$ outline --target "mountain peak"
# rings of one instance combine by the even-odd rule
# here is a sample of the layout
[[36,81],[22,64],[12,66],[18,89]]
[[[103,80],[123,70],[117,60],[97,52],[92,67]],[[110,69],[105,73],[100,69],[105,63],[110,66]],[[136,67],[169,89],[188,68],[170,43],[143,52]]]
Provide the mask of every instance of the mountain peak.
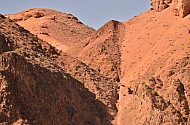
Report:
[[80,21],[79,22],[78,18],[70,14],[65,13],[50,9],[42,8],[31,8],[33,9],[28,9],[18,13],[14,14],[6,15],[11,19],[16,22],[20,25],[24,27],[32,33],[36,35],[40,38],[46,41],[60,50],[65,51],[69,49],[71,47],[75,47],[76,43],[77,45],[81,39],[83,39],[87,37],[96,30],[84,24]]

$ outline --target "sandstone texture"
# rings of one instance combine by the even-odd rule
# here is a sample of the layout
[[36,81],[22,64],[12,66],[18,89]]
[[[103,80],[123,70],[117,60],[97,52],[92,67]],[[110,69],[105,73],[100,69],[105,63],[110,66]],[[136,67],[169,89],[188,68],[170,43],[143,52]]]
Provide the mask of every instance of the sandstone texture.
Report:
[[170,7],[173,12],[176,16],[184,17],[188,15],[189,13],[190,15],[190,0],[152,0],[151,3],[151,4],[153,7],[155,11],[160,12],[168,7]]

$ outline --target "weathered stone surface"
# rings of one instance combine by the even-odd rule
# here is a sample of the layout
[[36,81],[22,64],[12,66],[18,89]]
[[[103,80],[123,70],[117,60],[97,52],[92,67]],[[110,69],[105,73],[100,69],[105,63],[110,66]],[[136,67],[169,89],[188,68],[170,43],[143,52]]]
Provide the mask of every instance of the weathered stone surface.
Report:
[[166,8],[169,7],[171,7],[172,10],[176,16],[184,17],[188,15],[189,13],[190,15],[190,0],[152,0],[151,3],[151,4],[153,8],[156,12],[160,12]]
[[153,7],[155,11],[160,12],[169,6],[168,4],[172,2],[172,0],[152,0],[151,3],[151,4]]
[[172,9],[175,15],[177,16],[184,17],[188,15],[189,13],[190,15],[190,0],[173,0],[172,3]]

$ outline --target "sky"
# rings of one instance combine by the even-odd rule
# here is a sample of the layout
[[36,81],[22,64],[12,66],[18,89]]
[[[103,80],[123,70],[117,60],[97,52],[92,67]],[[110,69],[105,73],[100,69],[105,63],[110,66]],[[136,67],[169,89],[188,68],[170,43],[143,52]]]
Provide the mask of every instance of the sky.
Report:
[[3,14],[9,14],[18,12],[26,9],[33,8],[48,8],[57,10],[63,12],[72,14],[78,18],[79,20],[85,24],[90,26],[96,29],[100,28],[101,26],[110,20],[117,20],[122,22],[126,21],[135,16],[149,9],[150,9],[150,0],[1,0],[0,9],[0,13]]

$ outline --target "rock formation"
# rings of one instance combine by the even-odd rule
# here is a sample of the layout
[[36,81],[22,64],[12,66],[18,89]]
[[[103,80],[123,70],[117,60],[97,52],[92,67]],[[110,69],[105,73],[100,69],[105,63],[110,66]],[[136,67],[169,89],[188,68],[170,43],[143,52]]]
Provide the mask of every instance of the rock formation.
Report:
[[[43,35],[51,37],[57,40],[56,43],[62,43],[61,39],[58,39],[51,34],[56,31],[61,36],[67,34],[62,45],[67,45],[66,43],[70,42],[75,44],[68,47],[67,52],[64,48],[60,48],[63,52],[50,45],[52,41],[38,35],[42,40],[29,32],[34,33],[38,23],[47,19],[47,12],[50,13],[50,10],[40,9],[33,9],[16,14],[10,14],[11,20],[2,16],[0,22],[0,85],[0,101],[1,105],[0,110],[0,123],[17,124],[37,124],[94,125],[129,125],[171,125],[190,125],[190,79],[189,75],[190,71],[190,26],[188,1],[157,0],[153,0],[152,3],[154,10],[150,10],[131,19],[125,22],[110,21],[96,31],[81,23],[73,16],[66,14],[59,13],[59,17],[65,21],[62,22],[53,17],[50,26],[46,21],[43,26],[39,28],[39,32],[44,31]],[[34,29],[28,27],[27,21],[35,21],[30,26],[34,25]],[[58,23],[63,32],[48,27],[57,27]],[[14,20],[29,30],[28,31],[16,24]],[[58,14],[56,11],[51,10],[52,15]],[[84,31],[90,31],[86,36]],[[175,15],[182,17],[187,16],[184,18],[176,17]],[[27,14],[31,14],[28,19]],[[79,29],[83,26],[84,30]],[[44,41],[47,40],[50,44]]]
[[151,3],[151,4],[153,7],[155,11],[160,12],[169,6],[168,4],[172,2],[172,0],[152,0]]
[[173,0],[172,4],[172,8],[174,12],[175,15],[177,16],[184,17],[188,15],[189,13],[190,15],[190,0]]
[[160,12],[165,9],[165,8],[170,7],[175,15],[177,16],[184,17],[188,15],[189,13],[190,15],[190,0],[152,0],[151,3],[151,4],[153,7],[155,11]]

